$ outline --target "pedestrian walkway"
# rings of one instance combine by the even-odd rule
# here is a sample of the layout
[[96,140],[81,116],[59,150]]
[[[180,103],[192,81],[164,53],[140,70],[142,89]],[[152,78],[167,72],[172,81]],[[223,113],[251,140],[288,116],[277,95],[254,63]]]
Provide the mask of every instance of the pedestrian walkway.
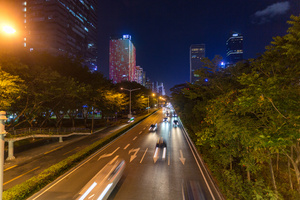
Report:
[[[42,156],[46,153],[57,149],[62,148],[62,147],[78,141],[89,136],[81,136],[77,135],[79,136],[73,136],[70,138],[61,142],[59,142],[59,141],[43,145],[27,150],[15,153],[15,155],[14,153],[15,159],[11,160],[5,160],[4,165],[4,171],[5,171],[14,167],[18,165],[19,166],[23,164],[27,163]],[[108,128],[103,128],[96,131],[92,134],[96,134],[102,132],[106,134],[110,134],[127,125],[128,124],[123,124],[118,126],[117,126],[112,130],[114,131],[110,131],[107,133],[104,131]]]

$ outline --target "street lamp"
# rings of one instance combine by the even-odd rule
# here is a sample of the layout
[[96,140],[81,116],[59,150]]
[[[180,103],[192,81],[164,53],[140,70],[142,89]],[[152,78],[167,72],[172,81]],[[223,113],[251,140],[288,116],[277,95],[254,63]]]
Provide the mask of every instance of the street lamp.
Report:
[[131,92],[137,90],[141,89],[140,88],[132,89],[121,88],[121,90],[125,90],[130,92],[130,97],[129,110],[128,118],[131,118],[132,117],[131,110]]
[[[149,113],[149,108],[150,110],[149,103],[149,99],[150,95],[148,95],[148,115]],[[152,96],[155,96],[154,92],[153,94],[152,92]]]
[[3,179],[4,161],[4,143],[5,145],[4,137],[6,133],[5,128],[5,122],[7,118],[6,117],[6,112],[4,111],[0,111],[0,154],[1,152],[0,159],[0,191],[0,199],[2,199],[3,187]]
[[14,34],[16,31],[13,27],[6,25],[5,24],[2,28],[2,31],[7,34]]

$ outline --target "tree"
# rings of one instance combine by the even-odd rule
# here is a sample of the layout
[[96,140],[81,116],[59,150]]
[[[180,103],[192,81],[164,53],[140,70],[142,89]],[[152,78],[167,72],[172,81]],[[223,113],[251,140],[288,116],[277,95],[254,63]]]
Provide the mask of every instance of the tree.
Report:
[[20,99],[21,94],[25,92],[26,86],[24,85],[24,81],[17,76],[14,76],[10,74],[5,72],[6,71],[1,70],[1,66],[0,68],[0,110],[8,110],[11,106],[12,104],[16,102],[17,99]]

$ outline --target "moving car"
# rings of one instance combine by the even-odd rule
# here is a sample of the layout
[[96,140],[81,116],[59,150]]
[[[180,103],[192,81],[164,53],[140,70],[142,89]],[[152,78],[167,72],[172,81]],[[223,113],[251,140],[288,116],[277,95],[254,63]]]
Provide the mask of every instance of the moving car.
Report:
[[157,129],[157,124],[151,124],[149,130],[151,132],[158,130]]
[[179,125],[179,124],[178,120],[173,120],[173,125],[174,127],[178,127]]
[[165,141],[164,140],[162,136],[161,138],[159,138],[156,144],[156,147],[163,148],[167,146]]
[[134,117],[131,117],[128,122],[130,123],[134,121]]
[[117,156],[107,164],[88,182],[80,191],[77,196],[76,200],[103,200],[107,199],[119,181],[122,176],[125,166],[125,161]]
[[166,158],[167,147],[166,143],[162,137],[160,138],[159,138],[156,144],[155,152],[153,157],[154,161],[155,164],[157,160],[161,157],[162,160],[165,160]]
[[163,119],[163,122],[168,122],[168,118],[167,117]]
[[182,188],[183,196],[183,200],[203,200],[207,199],[203,191],[199,182],[194,180],[186,180],[182,182]]

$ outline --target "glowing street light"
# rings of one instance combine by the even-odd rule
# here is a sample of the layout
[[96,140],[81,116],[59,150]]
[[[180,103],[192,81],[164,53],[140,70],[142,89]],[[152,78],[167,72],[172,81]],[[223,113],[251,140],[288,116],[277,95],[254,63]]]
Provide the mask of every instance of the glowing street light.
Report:
[[2,28],[2,31],[7,34],[14,34],[16,31],[13,27],[6,25],[5,24]]
[[121,88],[121,90],[125,90],[130,92],[130,97],[129,110],[128,118],[131,118],[132,117],[131,110],[131,92],[137,90],[141,89],[140,88],[132,89]]

